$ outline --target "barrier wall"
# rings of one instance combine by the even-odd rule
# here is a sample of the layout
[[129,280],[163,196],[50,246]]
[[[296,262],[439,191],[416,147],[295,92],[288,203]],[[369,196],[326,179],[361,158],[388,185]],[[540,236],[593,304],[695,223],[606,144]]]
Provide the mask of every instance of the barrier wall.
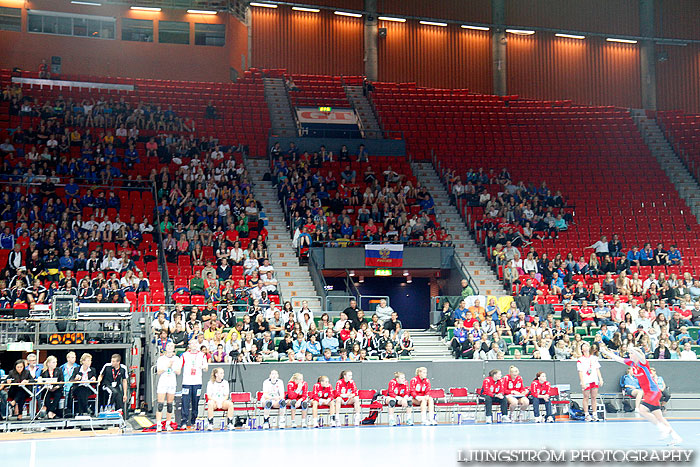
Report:
[[[569,384],[573,394],[580,393],[579,380],[575,361],[510,360],[490,361],[477,361],[461,360],[436,362],[414,360],[389,362],[371,361],[366,362],[288,363],[262,363],[239,365],[245,391],[254,393],[262,389],[262,382],[268,377],[271,370],[276,369],[284,382],[288,381],[293,373],[300,372],[311,387],[320,375],[327,375],[333,384],[345,368],[353,371],[353,378],[360,389],[382,389],[386,388],[395,371],[404,372],[409,379],[414,376],[416,367],[424,366],[428,368],[428,374],[433,388],[467,387],[471,391],[481,386],[483,380],[491,369],[501,369],[505,374],[511,365],[517,365],[526,384],[531,382],[538,371],[545,371],[551,384]],[[657,360],[650,363],[664,379],[673,394],[690,393],[697,393],[699,388],[698,381],[695,376],[700,369],[700,361],[667,361]],[[604,381],[601,393],[614,393],[620,391],[619,381],[626,367],[615,362],[601,361],[601,371]],[[204,388],[212,369],[216,367],[224,367],[227,380],[231,375],[232,364],[209,364],[209,370],[204,377]],[[240,381],[235,389],[241,391]]]
[[268,147],[272,147],[276,142],[280,142],[283,149],[289,148],[289,142],[294,142],[301,152],[306,151],[310,153],[317,152],[321,145],[325,145],[328,150],[337,155],[342,145],[347,145],[350,154],[356,154],[359,148],[360,144],[364,144],[369,154],[375,156],[404,156],[406,152],[405,141],[392,139],[356,139],[326,138],[276,137],[274,136],[269,138],[269,142]]
[[[434,247],[405,247],[403,253],[403,269],[427,269],[431,268],[436,269],[452,269],[451,260],[454,253],[454,248],[450,247],[444,247],[440,248]],[[365,253],[364,248],[351,247],[349,248],[312,248],[314,256],[320,268],[325,269],[361,269],[366,268],[365,263]]]

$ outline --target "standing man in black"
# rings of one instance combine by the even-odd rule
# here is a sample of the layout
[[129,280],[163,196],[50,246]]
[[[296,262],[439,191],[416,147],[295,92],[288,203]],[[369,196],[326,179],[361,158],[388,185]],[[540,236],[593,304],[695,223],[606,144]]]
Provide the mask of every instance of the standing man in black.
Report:
[[108,400],[105,404],[113,404],[116,410],[121,410],[126,420],[126,403],[128,395],[127,388],[127,369],[125,365],[121,364],[121,356],[118,354],[113,354],[110,363],[105,364],[100,372],[98,379],[98,387],[103,390],[108,394]]
[[350,302],[349,306],[345,309],[344,308],[344,312],[347,316],[347,319],[353,323],[357,322],[358,318],[358,314],[359,308],[357,307],[357,303],[355,299],[354,298],[350,300]]

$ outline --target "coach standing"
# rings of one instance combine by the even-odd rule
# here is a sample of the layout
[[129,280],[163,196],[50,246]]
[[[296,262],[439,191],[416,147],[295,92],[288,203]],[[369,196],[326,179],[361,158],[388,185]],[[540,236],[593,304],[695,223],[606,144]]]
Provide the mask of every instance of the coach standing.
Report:
[[127,369],[125,365],[121,364],[121,356],[118,354],[113,354],[110,363],[104,365],[98,377],[98,386],[110,395],[106,405],[114,404],[116,411],[121,409],[125,419],[127,418],[126,413],[126,403],[128,394],[127,389]]
[[202,372],[208,370],[208,363],[205,355],[200,351],[198,341],[194,339],[190,341],[188,351],[182,354],[182,411],[181,424],[183,428],[189,425],[195,425],[197,419],[202,386]]

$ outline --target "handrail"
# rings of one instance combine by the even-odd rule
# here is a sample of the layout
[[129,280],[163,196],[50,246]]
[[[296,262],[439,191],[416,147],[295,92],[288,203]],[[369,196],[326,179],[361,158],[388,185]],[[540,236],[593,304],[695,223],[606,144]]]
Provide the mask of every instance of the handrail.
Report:
[[348,269],[345,269],[345,281],[346,291],[347,291],[359,301],[360,293],[355,284],[350,273]]
[[[157,228],[154,228],[153,233],[157,236],[156,240],[158,247],[158,261],[160,265],[159,270],[160,268],[161,279],[164,286],[164,292],[166,297],[171,300],[173,291],[169,281],[168,264],[163,245],[163,234],[160,229],[161,221],[159,212],[156,207],[154,210],[154,217]],[[151,184],[151,190],[156,206],[160,203],[157,197],[155,182]]]
[[324,312],[326,307],[325,305],[327,294],[327,283],[324,276],[321,272],[314,255],[310,253],[309,256],[309,270],[312,281],[316,290],[320,295],[322,299],[322,306]]
[[462,275],[467,281],[476,295],[479,295],[479,288],[478,286],[469,272],[468,268],[466,266],[458,255],[453,255],[452,258]]

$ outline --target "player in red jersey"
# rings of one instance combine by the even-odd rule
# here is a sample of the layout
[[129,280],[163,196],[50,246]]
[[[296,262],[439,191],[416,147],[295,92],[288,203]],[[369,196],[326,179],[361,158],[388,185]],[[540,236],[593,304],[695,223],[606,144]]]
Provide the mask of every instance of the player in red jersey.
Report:
[[[519,369],[513,365],[509,369],[509,374],[503,377],[504,392],[511,412],[513,412],[517,407],[520,411],[518,421],[522,421],[524,417],[528,414],[529,401],[528,396],[529,391],[528,387],[524,386],[523,379],[519,374]],[[510,418],[514,421],[514,417]]]
[[413,401],[410,395],[409,386],[406,380],[404,372],[395,372],[394,377],[389,383],[387,393],[386,402],[388,406],[389,420],[389,424],[392,426],[396,425],[396,420],[394,416],[395,407],[402,407],[406,409],[406,425],[413,425],[412,418],[412,409]]
[[307,425],[308,392],[308,386],[301,373],[294,373],[289,381],[287,385],[287,395],[286,393],[287,406],[290,410],[290,414],[292,422],[292,428],[296,428],[296,410],[301,408],[302,414],[302,420],[301,427],[306,429]]
[[[530,392],[533,402],[533,409],[536,423],[540,423],[544,421],[551,423],[555,421],[552,412],[552,407],[550,395],[551,386],[546,377],[546,373],[542,371],[539,371],[530,386]],[[540,405],[545,404],[546,416],[545,420],[540,414]]]
[[361,411],[360,401],[358,395],[358,391],[354,381],[352,379],[352,371],[348,370],[343,370],[340,375],[339,379],[336,384],[335,390],[336,396],[336,405],[339,414],[342,405],[352,405],[355,413],[354,418],[354,425],[359,427],[361,419],[360,409]]
[[489,376],[483,380],[480,396],[485,400],[486,422],[488,424],[492,423],[492,406],[494,402],[500,405],[502,417],[502,421],[507,423],[511,421],[508,415],[508,403],[504,393],[504,387],[501,372],[502,371],[494,369],[489,372]]
[[413,400],[413,405],[420,405],[421,413],[421,422],[425,425],[436,425],[437,423],[434,417],[434,400],[430,395],[431,385],[430,381],[427,377],[427,367],[420,367],[416,369],[416,376],[410,380],[410,394]]
[[661,434],[662,438],[671,437],[668,445],[676,445],[682,443],[682,438],[678,435],[665,418],[661,409],[660,400],[662,396],[662,392],[658,385],[655,377],[652,373],[649,364],[644,355],[643,351],[632,346],[628,351],[630,358],[624,359],[617,355],[604,349],[604,354],[610,359],[629,366],[633,367],[633,374],[639,382],[641,388],[644,393],[640,407],[640,414],[658,428]]
[[313,425],[315,429],[319,426],[318,411],[319,406],[328,406],[331,418],[331,426],[336,426],[335,415],[336,411],[335,402],[335,392],[333,388],[330,384],[327,376],[320,376],[317,383],[313,386],[310,398],[311,397]]

